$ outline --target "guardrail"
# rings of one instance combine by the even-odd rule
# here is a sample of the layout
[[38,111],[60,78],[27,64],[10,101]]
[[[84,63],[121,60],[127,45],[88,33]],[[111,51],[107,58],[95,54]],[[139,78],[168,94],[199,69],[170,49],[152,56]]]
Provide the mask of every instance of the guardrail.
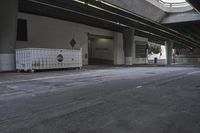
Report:
[[178,2],[174,3],[176,2],[173,3],[165,2],[162,0],[157,0],[158,2],[166,7],[174,8],[179,7],[185,7],[190,5],[186,2]]

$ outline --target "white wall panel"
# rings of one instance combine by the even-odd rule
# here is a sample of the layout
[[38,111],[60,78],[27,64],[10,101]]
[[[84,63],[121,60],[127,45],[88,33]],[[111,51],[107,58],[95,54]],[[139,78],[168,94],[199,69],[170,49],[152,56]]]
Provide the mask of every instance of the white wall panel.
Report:
[[38,48],[22,48],[20,49],[16,49],[16,69],[19,70],[26,70],[24,71],[33,70],[52,69],[66,68],[77,67],[81,68],[82,66],[82,49],[79,50],[75,49],[56,49]]

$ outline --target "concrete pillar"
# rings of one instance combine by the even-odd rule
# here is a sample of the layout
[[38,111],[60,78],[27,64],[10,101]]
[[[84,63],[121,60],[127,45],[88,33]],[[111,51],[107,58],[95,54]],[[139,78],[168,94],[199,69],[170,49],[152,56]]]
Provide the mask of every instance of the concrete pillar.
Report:
[[133,63],[133,52],[134,38],[135,30],[130,28],[125,28],[123,32],[123,44],[124,42],[123,46],[125,59],[125,65],[132,65]]
[[173,41],[167,41],[165,42],[166,50],[166,59],[167,57],[166,63],[167,65],[171,65],[172,64],[172,60],[173,46]]
[[124,63],[124,59],[123,44],[123,35],[120,33],[116,33],[118,32],[114,33],[114,65],[123,65]]
[[15,70],[15,46],[16,40],[17,22],[18,4],[18,0],[1,0],[0,5],[0,71],[10,71]]

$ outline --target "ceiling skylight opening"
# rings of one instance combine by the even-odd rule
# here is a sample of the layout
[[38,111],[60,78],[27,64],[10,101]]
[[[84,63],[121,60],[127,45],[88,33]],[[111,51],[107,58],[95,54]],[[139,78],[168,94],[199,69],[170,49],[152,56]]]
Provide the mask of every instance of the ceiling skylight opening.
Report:
[[186,2],[186,0],[162,0],[163,2],[172,3],[177,3]]
[[187,0],[156,0],[163,5],[163,6],[172,8],[185,7],[189,6],[189,4],[185,1]]

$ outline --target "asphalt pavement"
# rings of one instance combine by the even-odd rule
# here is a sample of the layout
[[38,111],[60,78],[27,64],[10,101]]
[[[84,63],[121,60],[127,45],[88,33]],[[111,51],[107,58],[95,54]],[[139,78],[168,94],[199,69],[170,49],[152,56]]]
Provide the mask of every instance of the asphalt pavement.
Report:
[[0,133],[200,133],[200,68],[196,67],[107,67],[105,68],[74,70],[51,71],[31,73],[0,73]]

